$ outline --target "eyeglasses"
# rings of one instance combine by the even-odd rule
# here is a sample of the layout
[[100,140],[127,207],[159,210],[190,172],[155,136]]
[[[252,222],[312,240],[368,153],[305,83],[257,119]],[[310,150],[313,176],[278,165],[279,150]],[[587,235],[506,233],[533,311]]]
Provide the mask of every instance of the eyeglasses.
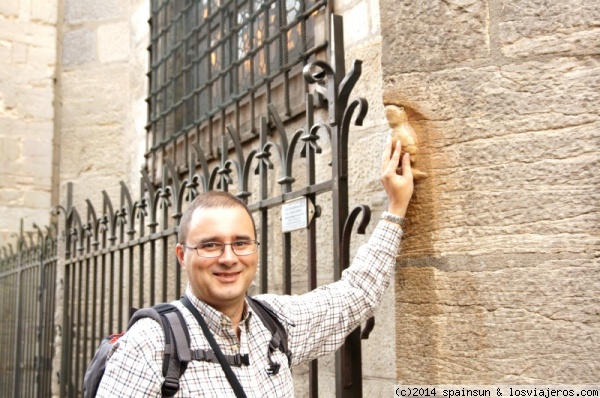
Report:
[[234,254],[237,256],[245,256],[253,254],[257,252],[259,243],[255,240],[241,240],[228,243],[216,242],[207,242],[201,243],[195,246],[189,246],[185,245],[186,249],[195,250],[200,257],[211,258],[220,257],[224,252],[226,245],[230,245]]

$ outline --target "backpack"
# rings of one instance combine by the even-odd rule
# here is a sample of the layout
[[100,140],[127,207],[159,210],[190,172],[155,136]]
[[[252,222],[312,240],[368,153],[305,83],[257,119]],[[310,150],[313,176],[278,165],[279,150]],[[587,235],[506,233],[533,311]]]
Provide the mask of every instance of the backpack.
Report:
[[[198,360],[219,363],[212,350],[191,350],[189,331],[185,324],[185,319],[177,307],[168,303],[162,303],[149,308],[138,309],[134,312],[127,326],[127,331],[140,319],[149,317],[161,324],[165,335],[165,346],[162,372],[165,380],[161,388],[162,397],[173,397],[179,389],[179,379],[187,368],[188,363],[192,360]],[[272,361],[271,354],[278,349],[285,354],[290,366],[292,355],[287,346],[287,332],[279,320],[274,310],[265,302],[247,296],[248,303],[271,333],[272,337],[268,347],[269,373],[277,374],[281,365]],[[90,398],[95,397],[106,367],[107,357],[112,347],[124,333],[110,335],[102,339],[96,352],[85,373],[83,387],[84,398]],[[227,362],[233,366],[249,365],[248,355],[225,355]]]

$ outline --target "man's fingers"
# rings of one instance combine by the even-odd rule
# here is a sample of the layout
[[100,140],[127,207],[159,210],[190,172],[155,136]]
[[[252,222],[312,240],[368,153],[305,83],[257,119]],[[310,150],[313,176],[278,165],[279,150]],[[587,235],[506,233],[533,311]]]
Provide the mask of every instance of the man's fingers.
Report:
[[412,180],[413,177],[412,172],[410,161],[410,155],[409,153],[405,153],[402,159],[402,176],[404,177]]
[[396,143],[393,153],[391,153],[391,158],[387,158],[390,160],[388,160],[386,170],[390,172],[394,172],[395,174],[396,168],[400,166],[401,146],[401,144],[399,140]]
[[383,174],[384,173],[388,166],[392,152],[392,144],[391,137],[388,137],[388,139],[386,143],[385,148],[382,155],[382,166],[381,170]]

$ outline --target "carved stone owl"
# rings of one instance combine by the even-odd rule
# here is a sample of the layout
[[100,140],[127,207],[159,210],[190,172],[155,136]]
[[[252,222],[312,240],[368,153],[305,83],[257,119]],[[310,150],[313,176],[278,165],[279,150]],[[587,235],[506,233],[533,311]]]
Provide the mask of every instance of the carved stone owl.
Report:
[[420,170],[415,165],[418,158],[418,154],[419,150],[418,145],[418,140],[415,131],[408,121],[408,117],[404,108],[396,105],[385,105],[385,114],[391,129],[392,144],[394,148],[396,143],[399,139],[402,146],[402,155],[407,152],[410,154],[412,172],[415,180],[426,178],[428,175]]

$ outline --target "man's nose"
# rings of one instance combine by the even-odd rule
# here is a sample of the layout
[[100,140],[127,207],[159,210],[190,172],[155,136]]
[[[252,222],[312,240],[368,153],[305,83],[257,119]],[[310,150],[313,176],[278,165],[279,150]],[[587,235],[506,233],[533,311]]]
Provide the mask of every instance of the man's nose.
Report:
[[223,263],[233,263],[237,262],[237,256],[234,252],[231,245],[229,244],[223,246],[223,252],[219,258],[219,261]]

